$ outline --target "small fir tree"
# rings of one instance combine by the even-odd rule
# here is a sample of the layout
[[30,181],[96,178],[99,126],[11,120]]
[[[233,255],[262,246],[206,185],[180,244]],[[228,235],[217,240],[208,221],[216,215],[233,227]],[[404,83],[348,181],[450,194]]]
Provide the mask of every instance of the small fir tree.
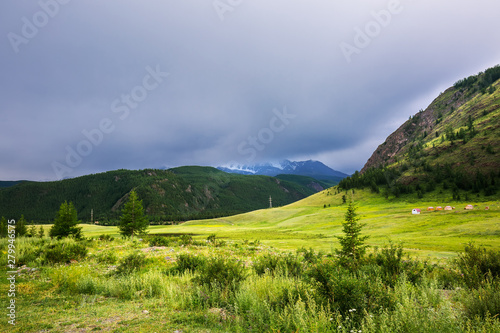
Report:
[[33,221],[31,221],[31,223],[28,229],[27,234],[28,237],[36,237],[37,235],[36,226],[35,226]]
[[77,220],[77,212],[72,202],[65,202],[61,204],[60,208],[54,221],[54,224],[51,228],[49,232],[50,238],[55,237],[59,239],[66,237],[72,236],[76,239],[81,239],[81,229],[83,228],[76,226],[81,222]]
[[42,225],[40,225],[38,232],[38,236],[39,238],[43,238],[45,235],[45,231]]
[[359,219],[356,212],[357,207],[355,205],[352,199],[349,201],[347,211],[345,215],[345,221],[342,223],[344,236],[336,236],[339,240],[341,246],[341,250],[336,250],[336,252],[339,257],[340,263],[351,268],[356,268],[361,260],[363,259],[367,247],[364,243],[368,236],[361,236],[361,231],[365,224],[358,223]]
[[129,195],[128,201],[124,206],[120,220],[118,226],[123,237],[133,237],[134,235],[138,235],[145,234],[146,230],[149,226],[149,222],[144,215],[142,200],[139,199],[135,190],[132,190]]
[[7,237],[8,233],[8,225],[7,220],[6,218],[2,216],[0,220],[0,238],[4,238]]
[[21,215],[21,217],[16,223],[15,234],[16,232],[16,237],[23,236],[27,235],[28,229],[27,231],[26,222],[27,222],[23,215]]

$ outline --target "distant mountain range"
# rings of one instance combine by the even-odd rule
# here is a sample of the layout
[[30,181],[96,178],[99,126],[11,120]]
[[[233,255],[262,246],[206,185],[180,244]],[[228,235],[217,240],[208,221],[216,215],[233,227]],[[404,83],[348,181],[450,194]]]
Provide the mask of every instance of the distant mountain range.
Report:
[[326,181],[331,184],[336,184],[341,180],[349,175],[332,169],[321,162],[312,160],[304,161],[296,161],[284,160],[278,163],[266,163],[250,165],[242,165],[234,164],[216,167],[219,170],[230,173],[249,175],[258,175],[275,176],[284,174],[311,177],[320,180]]

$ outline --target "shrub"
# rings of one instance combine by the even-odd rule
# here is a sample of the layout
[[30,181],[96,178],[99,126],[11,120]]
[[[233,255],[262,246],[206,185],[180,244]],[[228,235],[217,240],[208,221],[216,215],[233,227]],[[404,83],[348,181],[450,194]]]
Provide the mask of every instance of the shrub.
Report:
[[492,281],[488,278],[482,287],[480,287],[476,290],[464,291],[462,299],[463,299],[464,309],[465,315],[470,319],[477,317],[484,319],[489,316],[496,317],[500,316],[500,283],[497,281]]
[[101,241],[113,241],[114,239],[115,238],[107,234],[102,234],[97,238]]
[[321,296],[324,304],[329,304],[333,309],[338,311],[342,314],[351,316],[360,319],[359,315],[364,311],[373,312],[377,312],[385,308],[390,310],[394,305],[394,300],[392,295],[389,291],[383,284],[381,280],[370,275],[362,273],[361,271],[353,272],[348,269],[341,266],[337,265],[331,260],[325,260],[320,263],[314,264],[306,271],[306,275],[316,286],[318,292]]
[[485,283],[487,274],[491,274],[492,278],[498,278],[500,275],[500,251],[488,250],[475,245],[474,243],[470,243],[464,247],[464,253],[459,253],[458,257],[455,261],[455,265],[464,277],[464,281],[468,287],[476,288]]
[[199,284],[210,287],[214,287],[234,291],[238,288],[240,283],[246,278],[244,265],[242,261],[221,257],[217,257],[211,258],[205,264],[198,267],[199,275],[193,280]]
[[298,277],[302,275],[303,269],[302,263],[298,259],[297,255],[293,255],[291,252],[287,254],[279,254],[275,255],[271,254],[266,254],[257,258],[253,265],[255,271],[259,276],[267,272],[273,275],[280,273],[287,276],[293,276]]
[[49,245],[45,252],[44,258],[46,262],[50,264],[61,263],[68,263],[72,260],[78,260],[82,259],[87,255],[88,251],[87,247],[84,244],[75,242],[60,242],[53,244]]
[[103,251],[96,253],[94,256],[99,263],[110,264],[114,264],[116,263],[118,259],[115,253],[111,251]]
[[154,246],[168,246],[171,244],[171,240],[169,238],[160,236],[154,236],[149,242],[149,246],[153,247]]
[[198,270],[203,266],[205,265],[207,261],[205,257],[201,256],[197,256],[190,254],[183,254],[179,255],[176,262],[177,266],[175,267],[175,271],[179,273],[183,273],[186,271],[194,272]]
[[313,264],[317,262],[323,257],[323,253],[321,251],[317,253],[311,248],[310,247],[308,251],[306,248],[301,248],[297,250],[297,254],[299,255],[300,253],[303,257],[305,262],[308,263]]
[[189,245],[193,243],[193,240],[191,235],[181,235],[179,239],[181,245]]
[[139,270],[146,265],[146,259],[144,254],[140,252],[134,252],[121,260],[117,268],[115,273],[118,275],[127,275]]

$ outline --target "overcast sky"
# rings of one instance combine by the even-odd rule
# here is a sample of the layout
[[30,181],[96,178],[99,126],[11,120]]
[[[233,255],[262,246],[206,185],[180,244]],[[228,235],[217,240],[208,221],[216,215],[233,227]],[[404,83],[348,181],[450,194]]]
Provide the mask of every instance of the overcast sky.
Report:
[[427,107],[434,98],[457,80],[500,63],[500,44],[495,34],[499,28],[500,1],[496,0],[388,0],[380,1],[310,0],[158,0],[12,1],[0,3],[0,180],[51,180],[122,168],[137,169],[161,166],[247,164],[268,161],[317,159],[335,169],[348,173],[361,169],[375,148],[409,116]]

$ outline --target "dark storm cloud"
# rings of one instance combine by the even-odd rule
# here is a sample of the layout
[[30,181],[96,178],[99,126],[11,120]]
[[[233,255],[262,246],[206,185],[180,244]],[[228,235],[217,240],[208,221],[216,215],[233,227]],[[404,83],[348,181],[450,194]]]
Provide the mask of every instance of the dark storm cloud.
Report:
[[480,71],[499,62],[500,48],[488,32],[498,30],[497,15],[500,4],[495,0],[465,1],[327,1],[243,0],[239,2],[217,1],[84,1],[42,0],[38,2],[9,2],[1,5],[0,20],[1,91],[0,118],[0,179],[52,179],[120,168],[138,168],[185,165],[216,165],[234,161],[241,163],[298,158],[316,158],[337,169],[348,172],[361,168],[373,150],[410,115],[427,106],[438,93],[460,78]]

